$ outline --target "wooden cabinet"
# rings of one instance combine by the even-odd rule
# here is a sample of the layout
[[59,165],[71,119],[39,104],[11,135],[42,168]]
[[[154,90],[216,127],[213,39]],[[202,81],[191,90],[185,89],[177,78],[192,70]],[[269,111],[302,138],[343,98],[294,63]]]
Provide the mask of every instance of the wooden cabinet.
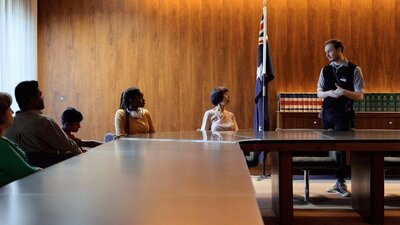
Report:
[[359,129],[400,129],[400,112],[367,112],[363,112],[361,113],[357,113],[356,116],[356,128]]
[[277,122],[278,120],[277,128],[286,129],[294,129],[298,128],[313,129],[322,129],[321,119],[318,118],[318,113],[316,112],[277,112]]
[[[400,129],[400,112],[356,112],[356,129]],[[307,129],[322,129],[321,119],[319,118],[317,112],[277,112],[277,128],[286,129],[298,129],[302,128]]]

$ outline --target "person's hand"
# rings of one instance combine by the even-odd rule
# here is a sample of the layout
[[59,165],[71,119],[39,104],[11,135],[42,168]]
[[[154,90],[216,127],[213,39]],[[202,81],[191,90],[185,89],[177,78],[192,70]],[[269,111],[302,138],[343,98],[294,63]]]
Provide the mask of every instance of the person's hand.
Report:
[[328,98],[329,97],[336,98],[341,97],[336,95],[334,90],[329,90],[331,91],[327,91]]
[[342,96],[343,96],[344,92],[344,89],[339,86],[336,84],[334,85],[338,88],[337,89],[333,91],[334,95],[338,96],[335,98]]
[[328,90],[330,91],[321,92],[323,91],[319,92],[318,93],[318,97],[321,98],[326,99],[324,98],[330,97],[334,98],[338,98],[339,97],[335,95],[334,90]]

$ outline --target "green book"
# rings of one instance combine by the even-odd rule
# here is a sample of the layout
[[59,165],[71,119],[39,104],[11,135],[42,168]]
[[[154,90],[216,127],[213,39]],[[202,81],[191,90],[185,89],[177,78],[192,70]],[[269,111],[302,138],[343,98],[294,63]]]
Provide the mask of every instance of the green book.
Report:
[[389,110],[388,103],[389,94],[382,94],[382,111],[386,112],[387,111]]
[[382,112],[383,110],[383,94],[379,93],[375,95],[375,111]]
[[359,102],[359,111],[366,111],[365,108],[365,95],[364,98],[360,101]]
[[365,99],[365,111],[371,111],[371,94],[366,94]]
[[396,93],[395,96],[396,96],[395,99],[395,111],[400,111],[400,94]]
[[357,112],[360,111],[360,106],[359,108],[360,104],[360,101],[354,101],[353,106],[353,110]]
[[396,111],[396,106],[395,102],[397,101],[395,101],[396,95],[394,94],[388,94],[388,110],[389,112],[393,112]]
[[376,94],[374,93],[375,94],[371,94],[370,97],[370,111],[374,112],[375,110],[376,112]]

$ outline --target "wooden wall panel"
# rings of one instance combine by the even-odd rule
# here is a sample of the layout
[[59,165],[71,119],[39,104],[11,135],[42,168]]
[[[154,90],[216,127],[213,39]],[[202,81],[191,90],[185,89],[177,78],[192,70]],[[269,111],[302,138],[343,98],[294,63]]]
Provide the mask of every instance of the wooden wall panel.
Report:
[[[252,128],[258,30],[262,7],[262,0],[121,0],[117,1],[101,0],[39,0],[38,36],[39,62],[39,81],[44,93],[46,108],[45,112],[58,119],[62,111],[68,106],[78,107],[85,116],[79,137],[101,139],[103,134],[114,130],[113,123],[114,113],[118,106],[121,91],[131,86],[138,86],[144,93],[147,107],[153,115],[158,131],[194,130],[199,128],[204,111],[211,107],[208,94],[213,86],[227,86],[230,90],[232,101],[229,110],[235,113],[240,129]],[[320,68],[327,63],[323,44],[325,40],[335,37],[343,40],[345,45],[345,56],[360,66],[364,73],[367,92],[399,92],[400,57],[397,51],[400,38],[400,0],[268,0],[268,32],[276,79],[269,83],[269,99],[271,123],[275,129],[276,93],[281,92],[315,92]]]
[[[39,81],[44,93],[47,113],[58,119],[63,110],[68,106],[78,107],[85,116],[79,136],[100,139],[105,132],[113,131],[114,112],[117,108],[121,91],[131,86],[138,86],[144,93],[147,107],[153,115],[158,131],[194,130],[200,127],[204,111],[210,108],[209,93],[213,86],[226,86],[231,90],[232,104],[229,109],[235,112],[240,128],[250,128],[252,123],[253,99],[255,74],[258,27],[262,4],[256,1],[236,0],[195,0],[148,0],[144,1],[130,0],[113,1],[103,0],[98,1],[92,0],[40,0],[39,6]],[[245,58],[249,63],[243,63]]]

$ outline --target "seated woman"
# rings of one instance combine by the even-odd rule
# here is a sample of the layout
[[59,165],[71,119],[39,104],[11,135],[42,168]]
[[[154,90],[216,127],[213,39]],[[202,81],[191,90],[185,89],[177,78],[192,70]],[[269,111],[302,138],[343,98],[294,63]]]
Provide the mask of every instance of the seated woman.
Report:
[[224,109],[230,102],[230,98],[229,93],[227,88],[223,87],[216,87],[211,91],[210,96],[211,103],[216,107],[205,112],[200,131],[238,131],[238,128],[234,114]]
[[148,110],[144,108],[145,102],[143,95],[138,88],[133,87],[129,88],[121,94],[120,108],[115,114],[115,124],[116,136],[120,136],[141,133],[155,133],[155,128],[151,116]]
[[10,95],[6,93],[0,92],[0,187],[9,183],[13,181],[21,178],[31,174],[39,170],[40,168],[30,166],[27,162],[27,158],[24,152],[13,142],[4,137],[5,130],[13,124],[13,112],[10,107],[12,100]]

